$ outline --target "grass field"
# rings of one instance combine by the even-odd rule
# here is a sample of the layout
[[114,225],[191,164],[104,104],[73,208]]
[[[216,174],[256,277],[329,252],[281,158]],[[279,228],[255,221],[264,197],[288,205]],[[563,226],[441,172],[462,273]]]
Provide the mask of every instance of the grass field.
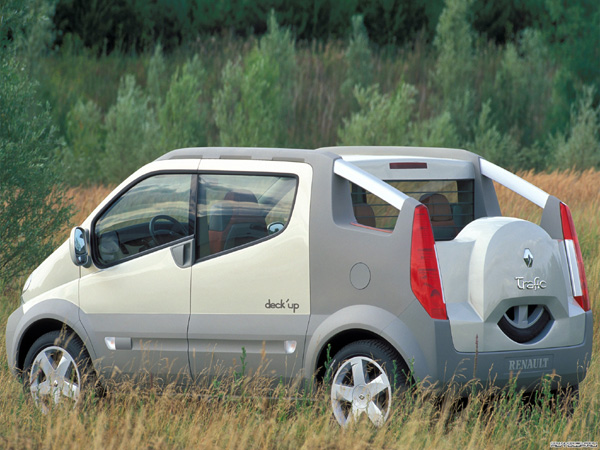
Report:
[[[101,449],[225,448],[314,449],[332,449],[425,448],[429,449],[488,448],[549,448],[551,441],[600,441],[600,335],[599,331],[600,215],[600,172],[590,170],[585,172],[526,173],[522,175],[531,182],[566,202],[572,210],[583,251],[595,323],[594,356],[586,380],[580,387],[580,399],[571,415],[546,400],[534,407],[521,403],[519,395],[498,394],[492,403],[487,401],[492,392],[479,393],[460,409],[456,408],[456,398],[449,393],[443,400],[418,389],[415,395],[397,398],[392,416],[380,430],[363,421],[347,429],[339,429],[330,412],[326,392],[317,393],[311,400],[294,398],[284,387],[275,391],[269,401],[257,394],[264,391],[264,382],[259,379],[232,380],[217,387],[200,387],[190,392],[159,395],[156,390],[125,386],[110,392],[106,398],[88,402],[75,410],[59,409],[46,417],[37,412],[19,384],[8,371],[3,339],[0,344],[0,448],[25,449],[29,448],[58,449],[72,448]],[[80,211],[72,220],[78,225],[110,190],[102,187],[72,190],[73,202]],[[499,198],[504,215],[538,219],[540,211],[501,188]],[[13,292],[0,300],[0,328],[4,330],[6,319],[18,303],[18,293]],[[243,395],[227,395],[235,390]]]

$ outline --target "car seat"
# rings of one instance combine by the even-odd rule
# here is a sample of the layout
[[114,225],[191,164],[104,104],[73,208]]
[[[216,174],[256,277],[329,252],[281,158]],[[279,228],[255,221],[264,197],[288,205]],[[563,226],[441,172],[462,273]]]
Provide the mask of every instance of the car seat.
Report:
[[446,196],[439,193],[429,193],[421,196],[419,200],[421,203],[427,207],[434,234],[435,240],[449,240],[454,239],[458,233],[458,229],[453,218],[452,209]]
[[211,254],[239,246],[267,236],[267,229],[264,214],[254,194],[247,190],[232,190],[227,193],[222,201],[216,203],[210,208],[209,229],[209,243]]
[[372,227],[376,227],[376,220],[374,212],[372,207],[366,203],[357,203],[353,205],[355,218],[357,223],[365,226]]

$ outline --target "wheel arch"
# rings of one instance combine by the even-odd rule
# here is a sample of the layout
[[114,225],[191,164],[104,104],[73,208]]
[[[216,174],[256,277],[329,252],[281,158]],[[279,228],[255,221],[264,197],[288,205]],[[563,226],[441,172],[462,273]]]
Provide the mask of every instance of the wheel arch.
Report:
[[58,299],[49,299],[41,302],[24,311],[22,316],[16,325],[14,332],[16,338],[13,342],[13,355],[12,359],[13,369],[19,373],[23,370],[26,356],[33,343],[40,337],[48,332],[65,330],[78,336],[83,343],[91,358],[95,360],[95,353],[88,336],[79,318],[79,310],[78,306],[69,301]]
[[321,348],[318,354],[314,374],[317,380],[321,381],[325,373],[324,367],[328,360],[332,359],[343,347],[353,342],[369,339],[373,339],[382,341],[393,347],[393,346],[379,335],[369,330],[358,328],[354,328],[341,331],[337,334],[331,337]]
[[19,371],[23,370],[26,356],[29,350],[36,340],[45,334],[52,331],[60,331],[64,330],[67,333],[73,333],[78,334],[69,325],[59,320],[52,318],[44,318],[32,323],[22,334],[16,353],[16,366]]
[[318,381],[322,377],[325,371],[321,370],[328,357],[327,350],[329,346],[329,357],[333,358],[336,352],[349,343],[365,339],[376,339],[386,343],[397,352],[406,364],[417,377],[421,379],[431,372],[425,355],[411,330],[399,317],[384,309],[370,305],[356,305],[343,309],[328,317],[315,327],[314,331],[309,338],[306,352],[305,367],[307,376],[315,376]]

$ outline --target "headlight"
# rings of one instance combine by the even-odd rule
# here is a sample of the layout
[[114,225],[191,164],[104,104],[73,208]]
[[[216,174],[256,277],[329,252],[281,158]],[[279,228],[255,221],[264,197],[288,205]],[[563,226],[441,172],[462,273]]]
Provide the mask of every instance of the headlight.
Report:
[[32,272],[27,279],[25,283],[22,291],[23,293],[26,292],[29,287],[30,287],[32,279],[34,273]]

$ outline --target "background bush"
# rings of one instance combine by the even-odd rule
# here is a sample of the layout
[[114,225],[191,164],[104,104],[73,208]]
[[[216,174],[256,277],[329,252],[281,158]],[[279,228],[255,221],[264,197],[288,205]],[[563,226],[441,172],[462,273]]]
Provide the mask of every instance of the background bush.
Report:
[[600,107],[593,107],[594,88],[588,86],[583,89],[581,96],[576,106],[572,107],[571,111],[570,126],[570,133],[566,136],[560,133],[550,141],[550,145],[554,145],[555,161],[556,167],[573,167],[579,170],[584,170],[591,167],[598,167],[600,164]]
[[[467,148],[512,169],[536,169],[600,164],[595,145],[598,134],[597,110],[600,103],[597,50],[600,46],[599,3],[586,0],[563,3],[556,0],[503,1],[491,3],[478,0],[448,0],[436,2],[375,1],[359,2],[297,2],[260,1],[250,4],[227,0],[211,6],[201,0],[170,2],[28,0],[29,8],[14,8],[17,14],[3,17],[2,38],[14,48],[21,48],[20,57],[30,77],[39,81],[39,97],[51,104],[51,118],[62,141],[57,150],[66,172],[64,178],[74,185],[119,181],[140,166],[174,147],[212,145],[246,145],[315,148],[339,143],[417,145]],[[83,28],[83,23],[96,23],[96,28]]]
[[[33,53],[40,49],[44,34],[44,24],[48,17],[44,17],[44,12],[26,15],[17,2],[8,1],[0,6],[0,16],[5,23],[14,24],[13,40],[7,40],[5,36],[0,36],[0,292],[15,285],[15,278],[37,264],[54,249],[59,232],[67,225],[71,213],[62,189],[62,171],[57,157],[61,139],[53,125],[49,106],[41,103],[38,95],[36,83],[30,79],[27,62]],[[21,34],[24,29],[17,25],[29,26],[29,33]]]
[[160,129],[162,133],[160,141],[162,149],[171,149],[194,146],[204,146],[208,145],[207,134],[208,122],[210,110],[210,103],[203,96],[203,86],[206,75],[198,56],[194,56],[173,74],[164,103],[160,105],[158,116]]
[[216,125],[219,131],[219,144],[225,146],[261,146],[270,147],[286,145],[286,124],[292,120],[292,90],[295,72],[295,48],[289,30],[280,28],[273,13],[269,21],[269,31],[242,61],[228,62],[222,73],[222,87],[216,94],[213,102]]
[[97,104],[91,100],[85,101],[79,100],[69,112],[67,118],[66,138],[70,142],[70,146],[63,151],[63,163],[68,174],[69,181],[73,184],[87,185],[93,180],[99,180],[102,176],[101,165],[101,159],[105,144],[105,130],[103,126],[103,115]]
[[475,54],[473,46],[474,37],[467,16],[472,0],[447,0],[446,7],[442,13],[438,23],[434,45],[437,54],[437,58],[433,80],[437,96],[437,107],[440,111],[449,113],[453,123],[463,141],[470,138],[475,115],[474,83],[475,77]]
[[110,183],[120,182],[141,166],[162,154],[159,142],[160,136],[155,111],[149,106],[150,100],[137,83],[133,75],[126,75],[120,82],[116,103],[111,107],[106,116],[106,138],[105,151],[100,163],[102,179]]
[[344,125],[339,131],[339,145],[379,145],[392,146],[401,141],[408,145],[412,144],[413,113],[417,91],[412,85],[401,84],[395,92],[382,95],[379,91],[379,85],[373,85],[367,88],[363,88],[357,85],[354,90],[354,94],[359,106],[359,112],[352,114],[349,120],[344,120]]
[[347,66],[347,71],[346,78],[342,84],[341,89],[342,96],[352,95],[352,91],[355,86],[366,87],[371,84],[373,78],[372,65],[372,54],[369,43],[369,38],[361,15],[357,15],[352,17],[351,21],[352,25],[352,31],[347,48],[345,52],[345,58]]
[[[58,0],[53,22],[57,30],[56,43],[63,46],[66,41],[80,43],[98,54],[118,50],[148,51],[159,41],[169,50],[194,40],[199,36],[230,34],[242,37],[262,34],[266,31],[269,12],[274,8],[279,23],[292,29],[297,38],[304,41],[346,38],[352,15],[362,15],[368,34],[377,46],[403,45],[412,41],[420,34],[433,39],[439,19],[445,4],[443,0],[346,0],[342,2],[333,0],[256,0],[251,2],[240,0],[180,0],[176,1],[160,0],[145,2],[130,0]],[[589,28],[594,22],[590,17],[596,10],[596,0],[578,0],[567,2],[556,0],[499,0],[492,2],[484,0],[474,0],[469,10],[469,22],[474,30],[489,40],[501,44],[517,39],[521,31],[528,28],[542,28],[553,31],[556,41],[563,42],[565,34],[569,40],[572,30],[593,32]]]

